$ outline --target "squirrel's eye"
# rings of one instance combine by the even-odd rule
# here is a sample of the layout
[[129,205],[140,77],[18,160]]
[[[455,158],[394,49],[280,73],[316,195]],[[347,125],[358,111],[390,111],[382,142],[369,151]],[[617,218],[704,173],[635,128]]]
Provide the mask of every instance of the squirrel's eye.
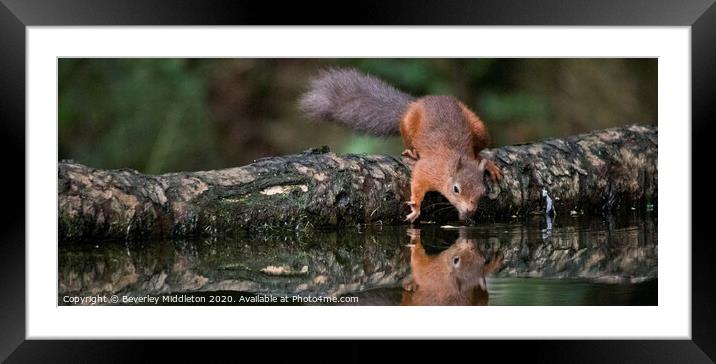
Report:
[[459,256],[455,256],[454,258],[453,256],[453,263],[456,267],[459,264],[460,260]]
[[453,190],[455,194],[459,194],[460,192],[460,190],[458,186],[456,185],[454,185],[453,188]]

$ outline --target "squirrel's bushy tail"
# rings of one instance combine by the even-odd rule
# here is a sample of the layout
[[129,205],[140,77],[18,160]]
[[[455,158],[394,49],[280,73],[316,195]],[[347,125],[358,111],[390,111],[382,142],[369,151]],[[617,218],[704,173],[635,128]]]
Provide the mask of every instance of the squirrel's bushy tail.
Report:
[[380,136],[394,135],[399,133],[400,120],[408,105],[412,101],[412,97],[376,78],[359,72],[354,69],[327,69],[321,71],[316,77],[311,80],[308,89],[299,99],[299,107],[310,118],[319,120],[336,122],[357,130]]

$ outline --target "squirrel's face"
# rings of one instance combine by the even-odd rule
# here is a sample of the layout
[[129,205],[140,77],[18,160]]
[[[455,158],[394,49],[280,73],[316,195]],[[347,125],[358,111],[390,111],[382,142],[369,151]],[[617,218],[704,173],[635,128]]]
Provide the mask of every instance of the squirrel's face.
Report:
[[476,248],[475,240],[470,239],[458,238],[453,246],[447,251],[446,258],[448,258],[447,264],[449,268],[453,286],[455,290],[457,304],[483,305],[487,305],[489,297],[487,290],[486,274],[488,273],[486,269],[486,258]]
[[470,239],[460,238],[448,249],[441,253],[441,258],[444,259],[450,273],[455,279],[458,284],[466,284],[472,286],[480,286],[485,290],[483,269],[485,262],[485,258],[477,251],[475,242]]
[[423,250],[414,247],[411,256],[412,280],[408,292],[404,292],[402,304],[414,305],[487,305],[487,289],[485,277],[485,257],[477,251],[475,242],[470,239],[458,238],[454,244],[436,256],[425,256]]
[[499,269],[503,260],[502,254],[496,253],[488,260],[485,254],[479,250],[476,240],[468,238],[468,230],[463,226],[459,230],[459,236],[454,243],[436,255],[428,255],[421,243],[419,229],[409,229],[408,234],[411,238],[411,277],[403,285],[404,291],[401,301],[402,305],[487,305],[489,297],[487,290],[486,275],[493,273]]
[[479,202],[486,190],[483,180],[486,160],[478,161],[470,159],[466,160],[461,156],[453,168],[453,172],[443,193],[444,195],[458,211],[460,220],[464,220],[472,217],[476,210]]

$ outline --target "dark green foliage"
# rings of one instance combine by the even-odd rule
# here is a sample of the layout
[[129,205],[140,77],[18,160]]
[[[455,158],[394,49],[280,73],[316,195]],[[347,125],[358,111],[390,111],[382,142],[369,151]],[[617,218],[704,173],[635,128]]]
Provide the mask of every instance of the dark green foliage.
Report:
[[216,130],[207,107],[206,82],[203,72],[204,64],[194,65],[195,61],[179,59],[61,59],[59,63],[59,139],[60,157],[80,160],[91,165],[106,168],[133,168],[149,173],[155,173],[176,170],[192,170],[220,167],[217,150],[206,146],[216,143]]
[[430,94],[451,94],[461,99],[485,121],[492,135],[492,146],[515,144],[568,135],[614,126],[657,123],[657,59],[449,59],[430,58],[320,59],[98,59],[59,59],[59,159],[73,159],[96,168],[133,168],[145,173],[215,169],[246,164],[262,157],[295,153],[314,146],[327,145],[339,153],[398,153],[403,149],[400,138],[378,138],[366,136],[335,126],[308,120],[298,112],[296,102],[308,78],[321,68],[329,66],[354,67],[377,76],[415,96]]

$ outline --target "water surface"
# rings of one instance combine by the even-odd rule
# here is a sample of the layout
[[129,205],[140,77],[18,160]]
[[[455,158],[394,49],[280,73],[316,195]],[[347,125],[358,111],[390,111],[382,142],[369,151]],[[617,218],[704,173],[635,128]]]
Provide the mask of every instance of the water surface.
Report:
[[[119,296],[117,304],[198,305],[353,304],[364,305],[437,304],[540,305],[657,305],[657,219],[655,215],[626,214],[618,217],[559,216],[551,221],[543,216],[503,223],[481,222],[471,228],[422,224],[410,231],[408,226],[360,226],[335,230],[309,232],[279,231],[259,236],[244,234],[229,237],[133,242],[100,241],[61,245],[59,252],[58,304],[114,304],[110,297]],[[105,301],[77,301],[78,297],[105,297]],[[416,251],[416,235],[421,249]]]

